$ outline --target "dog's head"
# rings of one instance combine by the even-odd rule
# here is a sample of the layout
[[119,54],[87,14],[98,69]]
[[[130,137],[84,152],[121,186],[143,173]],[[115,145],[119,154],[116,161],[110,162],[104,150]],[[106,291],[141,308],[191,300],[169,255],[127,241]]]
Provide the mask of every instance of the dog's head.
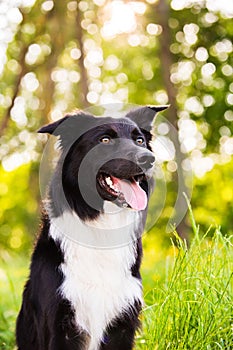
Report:
[[55,213],[65,210],[61,196],[61,187],[69,207],[77,213],[81,219],[93,218],[103,210],[103,204],[106,200],[112,202],[121,207],[125,207],[140,211],[146,209],[150,190],[150,180],[155,159],[151,149],[150,142],[152,138],[151,132],[153,120],[157,112],[164,110],[167,106],[149,106],[132,110],[122,118],[104,117],[106,118],[97,117],[81,112],[67,116],[62,119],[41,128],[39,133],[47,133],[59,136],[62,154],[51,186],[50,195],[53,202],[55,201]]

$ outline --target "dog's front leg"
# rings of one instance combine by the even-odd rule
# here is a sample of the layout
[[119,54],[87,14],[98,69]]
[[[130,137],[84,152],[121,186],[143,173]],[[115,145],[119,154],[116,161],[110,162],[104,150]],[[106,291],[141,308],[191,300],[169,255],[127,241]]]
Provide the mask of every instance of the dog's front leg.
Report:
[[85,350],[87,349],[87,345],[89,342],[88,338],[85,334],[81,333],[74,332],[68,333],[70,332],[63,332],[55,334],[54,335],[54,336],[50,338],[50,340],[48,350]]
[[134,305],[129,312],[124,314],[112,323],[114,324],[108,328],[100,347],[100,350],[130,350],[134,348],[134,344],[135,334],[136,330],[140,327],[139,315],[141,310],[141,303],[136,301]]
[[105,336],[104,342],[101,343],[100,350],[129,350],[133,349],[134,343],[135,330],[129,327],[130,328],[125,329],[125,327],[113,327],[110,331],[107,336]]

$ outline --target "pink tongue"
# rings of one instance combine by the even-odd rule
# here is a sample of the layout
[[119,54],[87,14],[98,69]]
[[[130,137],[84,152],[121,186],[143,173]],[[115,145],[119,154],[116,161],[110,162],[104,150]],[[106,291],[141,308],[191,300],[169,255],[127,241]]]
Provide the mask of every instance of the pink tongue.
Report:
[[118,189],[119,191],[123,193],[124,196],[126,201],[131,207],[132,208],[136,210],[143,210],[146,208],[147,204],[147,196],[145,192],[136,181],[131,182],[126,180],[122,180],[114,177],[112,177],[114,184]]

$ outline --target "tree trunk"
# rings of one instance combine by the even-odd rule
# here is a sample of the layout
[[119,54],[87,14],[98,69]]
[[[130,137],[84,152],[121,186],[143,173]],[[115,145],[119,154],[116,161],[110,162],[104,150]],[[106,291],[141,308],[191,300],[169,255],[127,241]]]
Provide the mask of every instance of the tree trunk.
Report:
[[52,72],[57,65],[58,61],[60,55],[64,49],[66,42],[66,27],[67,23],[66,10],[67,2],[65,1],[58,2],[54,2],[54,7],[48,15],[47,22],[47,26],[45,23],[45,31],[50,35],[51,39],[51,54],[47,59],[43,66],[44,68],[41,73],[42,87],[42,95],[41,97],[44,102],[44,105],[42,122],[49,122],[49,117],[54,100],[55,83],[51,77]]
[[[175,129],[171,132],[170,137],[175,147],[176,151],[176,161],[178,169],[178,173],[174,173],[174,180],[178,186],[177,191],[178,195],[174,209],[176,213],[185,213],[187,209],[187,204],[185,199],[183,195],[183,191],[188,194],[188,188],[186,187],[182,165],[182,161],[184,160],[184,156],[180,149],[180,143],[178,138],[177,121],[177,115],[176,90],[170,79],[170,70],[173,63],[172,56],[170,51],[171,39],[171,32],[168,24],[170,8],[166,0],[159,0],[159,1],[156,7],[157,14],[158,12],[159,23],[162,27],[163,30],[160,36],[160,60],[162,63],[161,67],[163,80],[169,99],[170,107],[167,112],[169,121],[171,122]],[[189,237],[188,233],[189,229],[186,223],[185,216],[178,225],[177,226],[177,231],[180,237],[188,241]]]
[[81,108],[85,108],[89,106],[89,103],[87,99],[87,95],[89,91],[88,82],[88,76],[86,68],[84,63],[85,55],[83,41],[83,30],[81,25],[82,15],[81,17],[81,12],[78,6],[77,5],[76,20],[76,33],[78,45],[81,53],[81,56],[78,61],[79,65],[80,75],[80,81],[81,93],[80,91]]

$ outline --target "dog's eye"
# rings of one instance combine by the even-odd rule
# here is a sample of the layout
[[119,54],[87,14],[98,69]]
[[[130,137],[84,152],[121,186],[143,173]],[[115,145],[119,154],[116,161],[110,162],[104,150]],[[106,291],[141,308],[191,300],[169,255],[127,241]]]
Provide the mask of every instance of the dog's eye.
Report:
[[111,140],[109,136],[105,136],[101,138],[100,141],[102,143],[106,144],[110,143],[110,139]]
[[139,136],[138,138],[137,136],[136,143],[139,145],[143,145],[144,143],[145,142],[143,137]]

